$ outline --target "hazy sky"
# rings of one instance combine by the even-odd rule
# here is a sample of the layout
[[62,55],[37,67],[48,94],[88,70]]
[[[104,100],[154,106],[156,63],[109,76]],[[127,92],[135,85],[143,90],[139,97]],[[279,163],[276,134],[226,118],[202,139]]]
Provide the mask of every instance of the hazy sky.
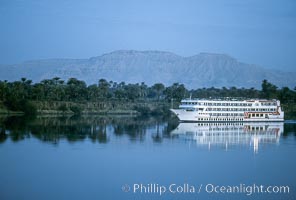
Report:
[[244,62],[262,65],[266,67],[296,71],[296,0],[290,0],[178,0],[89,0],[0,0],[0,64],[17,63],[32,59],[59,58],[86,58],[121,49],[148,50],[155,50],[170,51],[183,56],[190,56],[201,52],[226,53]]

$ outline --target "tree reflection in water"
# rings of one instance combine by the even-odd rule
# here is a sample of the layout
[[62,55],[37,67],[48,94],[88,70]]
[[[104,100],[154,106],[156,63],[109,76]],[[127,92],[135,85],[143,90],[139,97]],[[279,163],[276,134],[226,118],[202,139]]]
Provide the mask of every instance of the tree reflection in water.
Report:
[[[198,127],[192,130],[189,128],[182,130],[182,135],[174,133],[182,127],[175,118],[151,117],[102,116],[93,116],[71,117],[47,117],[43,116],[35,119],[31,119],[23,117],[16,117],[0,118],[0,143],[3,143],[9,139],[13,142],[17,142],[29,138],[35,138],[42,142],[49,143],[56,145],[62,140],[65,140],[71,143],[88,140],[94,143],[107,143],[121,137],[128,140],[133,143],[138,142],[142,143],[148,140],[154,143],[163,143],[165,138],[174,139],[179,139],[183,136],[189,136],[191,132],[205,131],[206,126]],[[284,123],[283,139],[290,135],[295,135],[296,125],[295,123]],[[196,136],[196,138],[201,140],[211,139],[209,134],[205,134],[209,137],[200,137]],[[245,123],[239,130],[242,130],[247,127]],[[216,133],[215,135],[219,134],[222,137],[220,133]],[[221,124],[222,130],[224,126]],[[188,123],[184,125],[187,127]],[[210,125],[214,126],[215,124]]]
[[140,141],[140,142],[144,141],[147,134],[147,129],[155,129],[156,131],[152,133],[152,138],[154,142],[162,142],[162,137],[169,137],[169,133],[178,123],[173,120],[172,122],[160,117],[156,118],[150,117],[134,117],[112,116],[102,116],[98,117],[93,116],[73,117],[44,117],[40,116],[35,119],[30,119],[23,117],[16,117],[0,118],[0,142],[4,142],[9,138],[14,142],[26,139],[32,137],[39,139],[40,141],[54,144],[58,144],[60,140],[64,139],[70,142],[82,141],[88,139],[93,142],[106,143],[110,142],[110,136],[113,135],[117,137],[128,136],[131,142]]

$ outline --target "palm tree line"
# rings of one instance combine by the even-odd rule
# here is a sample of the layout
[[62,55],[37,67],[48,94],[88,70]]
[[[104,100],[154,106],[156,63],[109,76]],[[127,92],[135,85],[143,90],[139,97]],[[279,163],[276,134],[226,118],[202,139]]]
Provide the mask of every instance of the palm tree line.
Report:
[[0,100],[9,110],[22,110],[24,106],[30,101],[69,101],[74,102],[95,101],[107,101],[111,100],[129,102],[146,101],[155,101],[170,102],[173,100],[177,102],[186,97],[198,98],[233,97],[279,99],[283,103],[296,103],[296,86],[293,91],[287,87],[279,88],[266,80],[262,80],[261,90],[253,88],[238,88],[234,87],[226,88],[227,87],[217,88],[213,87],[209,88],[187,89],[183,84],[177,83],[167,86],[161,83],[156,83],[150,87],[143,82],[134,84],[130,83],[108,81],[104,79],[100,79],[97,84],[87,85],[83,80],[79,80],[75,78],[71,78],[66,81],[58,77],[53,77],[55,78],[42,80],[41,82],[35,83],[25,78],[21,78],[21,80],[12,82],[6,81],[0,81]]

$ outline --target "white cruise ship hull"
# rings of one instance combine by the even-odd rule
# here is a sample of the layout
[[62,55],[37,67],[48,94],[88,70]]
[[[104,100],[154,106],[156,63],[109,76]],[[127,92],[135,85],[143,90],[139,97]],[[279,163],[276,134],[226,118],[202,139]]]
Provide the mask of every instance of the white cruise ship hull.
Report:
[[170,109],[178,118],[180,122],[217,122],[215,121],[221,122],[234,121],[255,122],[266,122],[271,121],[276,122],[280,122],[284,121],[284,117],[283,113],[277,114],[279,113],[273,114],[268,113],[262,116],[246,117],[246,113],[242,113],[241,116],[218,116],[202,115],[200,114],[196,111],[188,111],[181,109]]

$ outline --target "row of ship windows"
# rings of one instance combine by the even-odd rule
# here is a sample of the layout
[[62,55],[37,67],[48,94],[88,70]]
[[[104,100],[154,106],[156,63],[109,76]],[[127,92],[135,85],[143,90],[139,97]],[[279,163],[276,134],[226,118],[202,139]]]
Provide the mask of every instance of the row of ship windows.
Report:
[[209,122],[211,123],[206,123],[202,122],[204,123],[197,123],[197,126],[222,126],[223,124],[223,126],[227,125],[231,126],[229,125],[233,126],[236,125],[234,126],[242,125],[240,126],[245,125],[243,123],[239,122],[223,123],[225,122],[221,123],[215,123]]
[[250,130],[265,130],[265,127],[263,126],[255,126],[257,127],[251,126],[246,126],[243,128],[244,127],[223,127],[221,128],[217,127],[213,127],[213,128],[210,126],[220,126],[224,125],[222,126],[229,125],[227,126],[239,125],[243,126],[244,124],[240,122],[238,123],[198,123],[198,126],[209,126],[209,131],[225,130],[229,130],[231,131],[235,130],[235,131],[244,129],[245,127],[245,129]]
[[243,118],[238,118],[232,119],[234,118],[230,119],[232,118],[198,118],[199,121],[235,121],[233,120],[238,121],[243,121]]
[[[244,128],[230,127],[225,127],[219,128],[215,127],[217,128],[209,128],[209,131],[222,131],[220,130],[225,131],[231,131],[236,130],[234,131],[241,130]],[[245,127],[245,129],[250,130],[265,130],[263,126],[260,126],[256,127]]]
[[276,108],[259,108],[261,109],[255,108],[257,109],[253,108],[206,108],[206,111],[258,111],[265,112],[272,111],[276,111]]
[[[206,113],[209,114],[211,116],[244,116],[244,114],[242,113]],[[200,113],[201,115],[204,113]]]
[[[252,106],[252,103],[206,103],[190,102],[182,102],[183,105],[197,105],[214,106]],[[254,105],[258,106],[260,105],[263,106],[275,106],[277,105],[276,102],[266,102],[264,103],[257,103]]]
[[[264,115],[262,113],[258,114],[259,113],[253,114],[255,113],[250,114],[249,112],[248,117],[264,117]],[[269,115],[265,114],[266,117]]]
[[182,102],[183,105],[198,105],[213,106],[252,106],[252,103],[206,103],[190,102]]
[[236,131],[241,129],[243,128],[231,127],[223,127],[221,128],[209,128],[209,131]]
[[[198,114],[203,115],[218,116],[244,116],[244,114],[242,113],[200,113]],[[249,112],[248,117],[264,117],[264,114],[262,113],[250,113]],[[265,117],[267,117],[267,114],[265,114]]]

